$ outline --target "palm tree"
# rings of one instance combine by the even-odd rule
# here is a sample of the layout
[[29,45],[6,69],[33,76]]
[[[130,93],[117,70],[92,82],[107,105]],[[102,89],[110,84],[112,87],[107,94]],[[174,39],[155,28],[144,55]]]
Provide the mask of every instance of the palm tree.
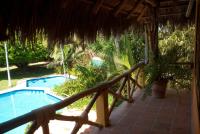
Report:
[[95,54],[97,56],[103,59],[104,60],[108,67],[109,72],[113,72],[117,70],[115,61],[114,57],[115,59],[116,50],[114,40],[114,38],[105,39],[103,35],[99,35],[96,40],[97,41],[93,43],[88,46],[88,48],[92,50]]
[[55,47],[52,53],[51,57],[53,58],[53,62],[51,62],[49,66],[53,68],[59,66],[63,65],[68,71],[69,76],[70,76],[70,72],[76,63],[79,62],[79,61],[83,54],[83,47],[82,43],[84,42],[77,40],[79,39],[74,39],[71,37],[70,36],[69,41],[68,39],[64,45],[60,45],[60,47],[57,45],[55,45]]

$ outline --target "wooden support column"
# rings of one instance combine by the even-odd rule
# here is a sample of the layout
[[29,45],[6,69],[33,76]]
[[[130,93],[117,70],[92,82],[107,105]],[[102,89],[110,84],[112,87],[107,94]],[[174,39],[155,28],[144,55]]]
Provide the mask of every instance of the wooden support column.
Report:
[[192,129],[192,133],[195,134],[199,134],[200,132],[200,110],[200,99],[199,101],[200,93],[200,31],[200,0],[196,0],[196,12],[195,29],[195,49],[194,66],[193,74],[192,97]]
[[150,36],[149,34],[150,38],[150,48],[153,54],[153,58],[156,59],[158,56],[159,51],[158,46],[158,14],[159,16],[158,7],[158,3],[157,6],[152,8],[151,12],[152,16],[151,20],[151,24],[148,25],[148,29]]
[[144,29],[145,27],[145,34],[144,32],[145,40],[145,52],[144,50],[145,55],[144,60],[145,58],[145,64],[148,64],[149,60],[149,41],[148,34],[147,25],[145,25]]
[[104,91],[98,98],[96,102],[96,109],[97,119],[97,123],[98,123],[104,126],[105,127],[109,125],[109,118],[108,103],[108,92],[106,91]]

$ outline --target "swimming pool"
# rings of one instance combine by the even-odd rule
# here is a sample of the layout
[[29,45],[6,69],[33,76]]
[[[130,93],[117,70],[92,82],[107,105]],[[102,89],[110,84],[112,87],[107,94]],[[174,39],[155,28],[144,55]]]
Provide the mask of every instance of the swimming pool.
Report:
[[[45,105],[52,104],[60,101],[62,100],[58,98],[45,92],[44,90],[39,90],[23,89],[19,89],[21,90],[16,90],[5,93],[0,94],[0,123],[1,123],[19,116],[29,112],[33,110],[34,109],[41,107]],[[24,126],[21,126],[8,132],[8,134],[23,134],[26,127],[26,125],[22,125]]]
[[59,85],[65,82],[66,81],[71,79],[71,78],[63,76],[50,76],[48,77],[34,78],[26,81],[26,87],[42,87],[53,88],[57,85]]

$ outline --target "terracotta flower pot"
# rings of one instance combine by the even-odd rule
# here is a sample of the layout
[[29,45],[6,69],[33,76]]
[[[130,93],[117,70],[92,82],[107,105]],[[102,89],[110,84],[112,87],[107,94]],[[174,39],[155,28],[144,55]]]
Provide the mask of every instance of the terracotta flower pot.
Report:
[[161,80],[155,81],[152,86],[152,96],[156,98],[165,98],[166,93],[166,89],[168,81],[167,79],[163,79]]

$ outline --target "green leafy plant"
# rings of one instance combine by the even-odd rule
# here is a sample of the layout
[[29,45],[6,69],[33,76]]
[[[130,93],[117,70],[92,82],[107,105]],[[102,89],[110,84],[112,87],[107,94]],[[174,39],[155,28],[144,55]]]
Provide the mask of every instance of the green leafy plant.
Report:
[[[163,79],[167,79],[169,80],[169,84],[172,88],[179,89],[187,88],[188,89],[190,88],[191,76],[191,70],[190,66],[183,65],[178,63],[186,62],[190,62],[192,61],[192,57],[193,47],[192,48],[193,40],[193,27],[189,27],[188,29],[178,30],[180,29],[175,29],[175,31],[171,31],[170,27],[168,26],[169,27],[160,28],[162,29],[159,33],[159,52],[158,57],[154,60],[151,56],[150,58],[150,62],[145,68],[146,83],[147,83],[146,89],[146,93],[149,94],[151,93],[151,87],[153,82],[156,81]],[[152,55],[151,53],[150,56]]]
[[[180,47],[178,46],[174,46],[166,51],[166,53],[162,55],[161,54],[157,57],[158,58],[145,67],[145,74],[147,82],[147,86],[146,87],[147,91],[150,91],[151,86],[154,81],[157,81],[165,79],[168,80],[173,83],[176,82],[177,79],[189,79],[191,74],[190,69],[187,68],[178,64],[177,64],[182,57],[183,56],[178,54],[180,51]],[[182,88],[186,85],[181,85],[183,86]],[[174,86],[175,88],[175,85]]]
[[106,66],[95,67],[91,66],[85,67],[78,65],[76,68],[79,73],[78,72],[78,77],[79,77],[82,83],[84,83],[85,87],[88,88],[92,87],[101,82],[105,80],[106,80],[107,76],[106,70]]
[[[33,42],[23,41],[21,41],[20,36],[16,36],[15,39],[11,39],[6,42],[7,43],[8,53],[9,62],[11,65],[15,65],[20,68],[25,68],[27,67],[29,63],[37,62],[47,60],[49,55],[48,51],[47,50],[47,45],[44,38],[38,38],[34,43],[33,45]],[[3,44],[0,44],[0,62],[1,60],[0,66],[5,66],[5,53],[4,49]]]
[[104,66],[97,68],[95,68],[91,66],[86,67],[78,65],[76,68],[77,74],[77,79],[67,81],[63,84],[55,87],[54,91],[60,95],[65,96],[70,96],[76,93],[78,93],[84,90],[92,87],[103,81],[107,78],[106,73],[105,67]]
[[73,79],[75,80],[70,80],[65,82],[64,84],[57,86],[53,89],[58,95],[65,96],[70,96],[78,93],[84,90],[85,89],[85,85],[79,80],[81,79]]

